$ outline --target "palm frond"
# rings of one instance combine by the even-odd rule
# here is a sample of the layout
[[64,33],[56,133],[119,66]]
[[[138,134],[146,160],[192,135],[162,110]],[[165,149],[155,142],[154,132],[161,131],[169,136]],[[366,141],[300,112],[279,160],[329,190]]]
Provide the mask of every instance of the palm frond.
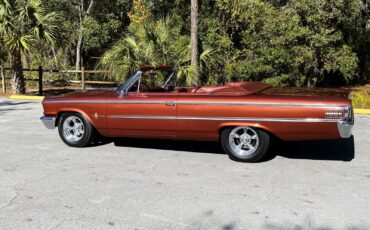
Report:
[[47,12],[43,5],[41,0],[30,0],[22,1],[16,0],[9,2],[6,0],[0,0],[1,9],[6,7],[9,9],[3,12],[0,18],[0,33],[4,39],[3,41],[9,49],[22,49],[27,50],[31,48],[31,41],[36,47],[36,43],[44,41],[51,46],[54,46],[56,42],[63,40],[63,35],[59,25],[60,18],[58,14],[54,12],[46,13]]
[[131,74],[132,71],[142,65],[155,65],[164,64],[171,65],[178,69],[178,77],[182,83],[192,85],[197,84],[199,80],[194,77],[204,68],[208,68],[208,66],[213,66],[212,53],[212,49],[206,49],[201,55],[202,68],[190,65],[191,50],[190,47],[190,40],[188,36],[181,34],[177,24],[173,22],[172,18],[169,16],[156,21],[147,20],[139,24],[133,22],[130,26],[129,35],[125,36],[103,55],[98,64],[98,68],[112,69],[115,74],[115,79],[121,79]]

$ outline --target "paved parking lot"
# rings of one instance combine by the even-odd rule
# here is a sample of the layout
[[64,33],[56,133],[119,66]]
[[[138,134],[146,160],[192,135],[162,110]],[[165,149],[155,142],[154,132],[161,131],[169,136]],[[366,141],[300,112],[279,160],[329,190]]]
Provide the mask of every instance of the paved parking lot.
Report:
[[229,160],[217,143],[203,142],[115,139],[98,146],[81,149],[70,148],[63,144],[55,130],[46,130],[38,119],[43,110],[39,102],[15,101],[0,99],[0,229],[187,229],[272,229],[370,229],[370,116],[357,116],[353,139],[342,141],[283,143],[279,142],[275,144],[271,159],[257,164],[240,163]]

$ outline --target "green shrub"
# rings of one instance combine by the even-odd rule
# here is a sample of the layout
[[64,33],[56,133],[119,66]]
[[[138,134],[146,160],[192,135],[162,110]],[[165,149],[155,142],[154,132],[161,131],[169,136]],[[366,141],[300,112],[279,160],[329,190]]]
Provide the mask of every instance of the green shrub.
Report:
[[370,109],[370,85],[366,85],[361,87],[355,88],[353,89],[350,95],[350,99],[352,100],[352,105],[353,103],[354,108],[361,108]]
[[304,83],[304,77],[296,76],[292,76],[288,74],[282,74],[281,76],[268,78],[264,79],[263,82],[271,85],[275,87],[287,87],[293,85],[294,85],[298,87],[302,87]]

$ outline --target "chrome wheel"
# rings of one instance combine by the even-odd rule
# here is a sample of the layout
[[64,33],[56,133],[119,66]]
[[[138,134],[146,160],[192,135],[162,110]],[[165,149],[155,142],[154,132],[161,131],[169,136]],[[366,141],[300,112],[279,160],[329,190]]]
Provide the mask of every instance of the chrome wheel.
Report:
[[259,144],[259,138],[256,131],[251,128],[247,127],[236,127],[230,132],[229,137],[229,144],[231,148],[231,149],[235,155],[243,156],[247,156],[251,155],[257,151]]
[[63,137],[69,142],[76,142],[82,139],[84,135],[85,129],[84,125],[82,121],[79,117],[75,116],[69,116],[69,117],[65,119],[62,126],[63,128]]

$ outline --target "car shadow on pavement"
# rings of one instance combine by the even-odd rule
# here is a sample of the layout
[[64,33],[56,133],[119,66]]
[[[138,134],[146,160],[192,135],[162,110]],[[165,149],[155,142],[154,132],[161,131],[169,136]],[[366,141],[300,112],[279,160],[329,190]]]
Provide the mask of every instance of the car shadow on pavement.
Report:
[[8,106],[17,105],[29,104],[33,103],[34,104],[39,102],[33,102],[23,101],[19,102],[7,101],[0,101],[0,107],[4,106]]
[[355,156],[355,150],[354,137],[352,136],[347,139],[337,140],[315,141],[298,141],[292,142],[274,141],[271,151],[271,155],[276,155],[287,158],[294,159],[303,159],[320,160],[343,161],[352,161]]
[[31,110],[31,108],[24,108],[10,109],[1,109],[0,107],[0,115],[4,115],[8,113],[9,111],[13,111],[26,110]]
[[4,101],[0,101],[0,115],[4,115],[10,111],[25,110],[31,110],[31,108],[27,107],[22,107],[22,105],[30,104],[31,103],[36,103],[34,102],[20,102]]
[[[267,156],[262,162],[273,160],[277,155],[285,158],[296,159],[322,160],[341,161],[352,161],[355,156],[355,151],[354,138],[352,135],[349,139],[322,141],[304,141],[286,142],[278,140],[274,140]],[[157,139],[147,139],[125,138],[104,138],[91,147],[108,144],[113,142],[116,147],[127,147],[151,149],[167,150],[188,152],[216,154],[225,154],[220,143],[218,142],[194,141],[169,140]]]
[[151,149],[171,150],[175,151],[194,152],[205,153],[220,154],[224,154],[221,147],[220,143],[216,142],[194,141],[167,140],[155,139],[146,139],[124,138],[114,138],[113,142],[115,146],[122,147],[133,147]]

